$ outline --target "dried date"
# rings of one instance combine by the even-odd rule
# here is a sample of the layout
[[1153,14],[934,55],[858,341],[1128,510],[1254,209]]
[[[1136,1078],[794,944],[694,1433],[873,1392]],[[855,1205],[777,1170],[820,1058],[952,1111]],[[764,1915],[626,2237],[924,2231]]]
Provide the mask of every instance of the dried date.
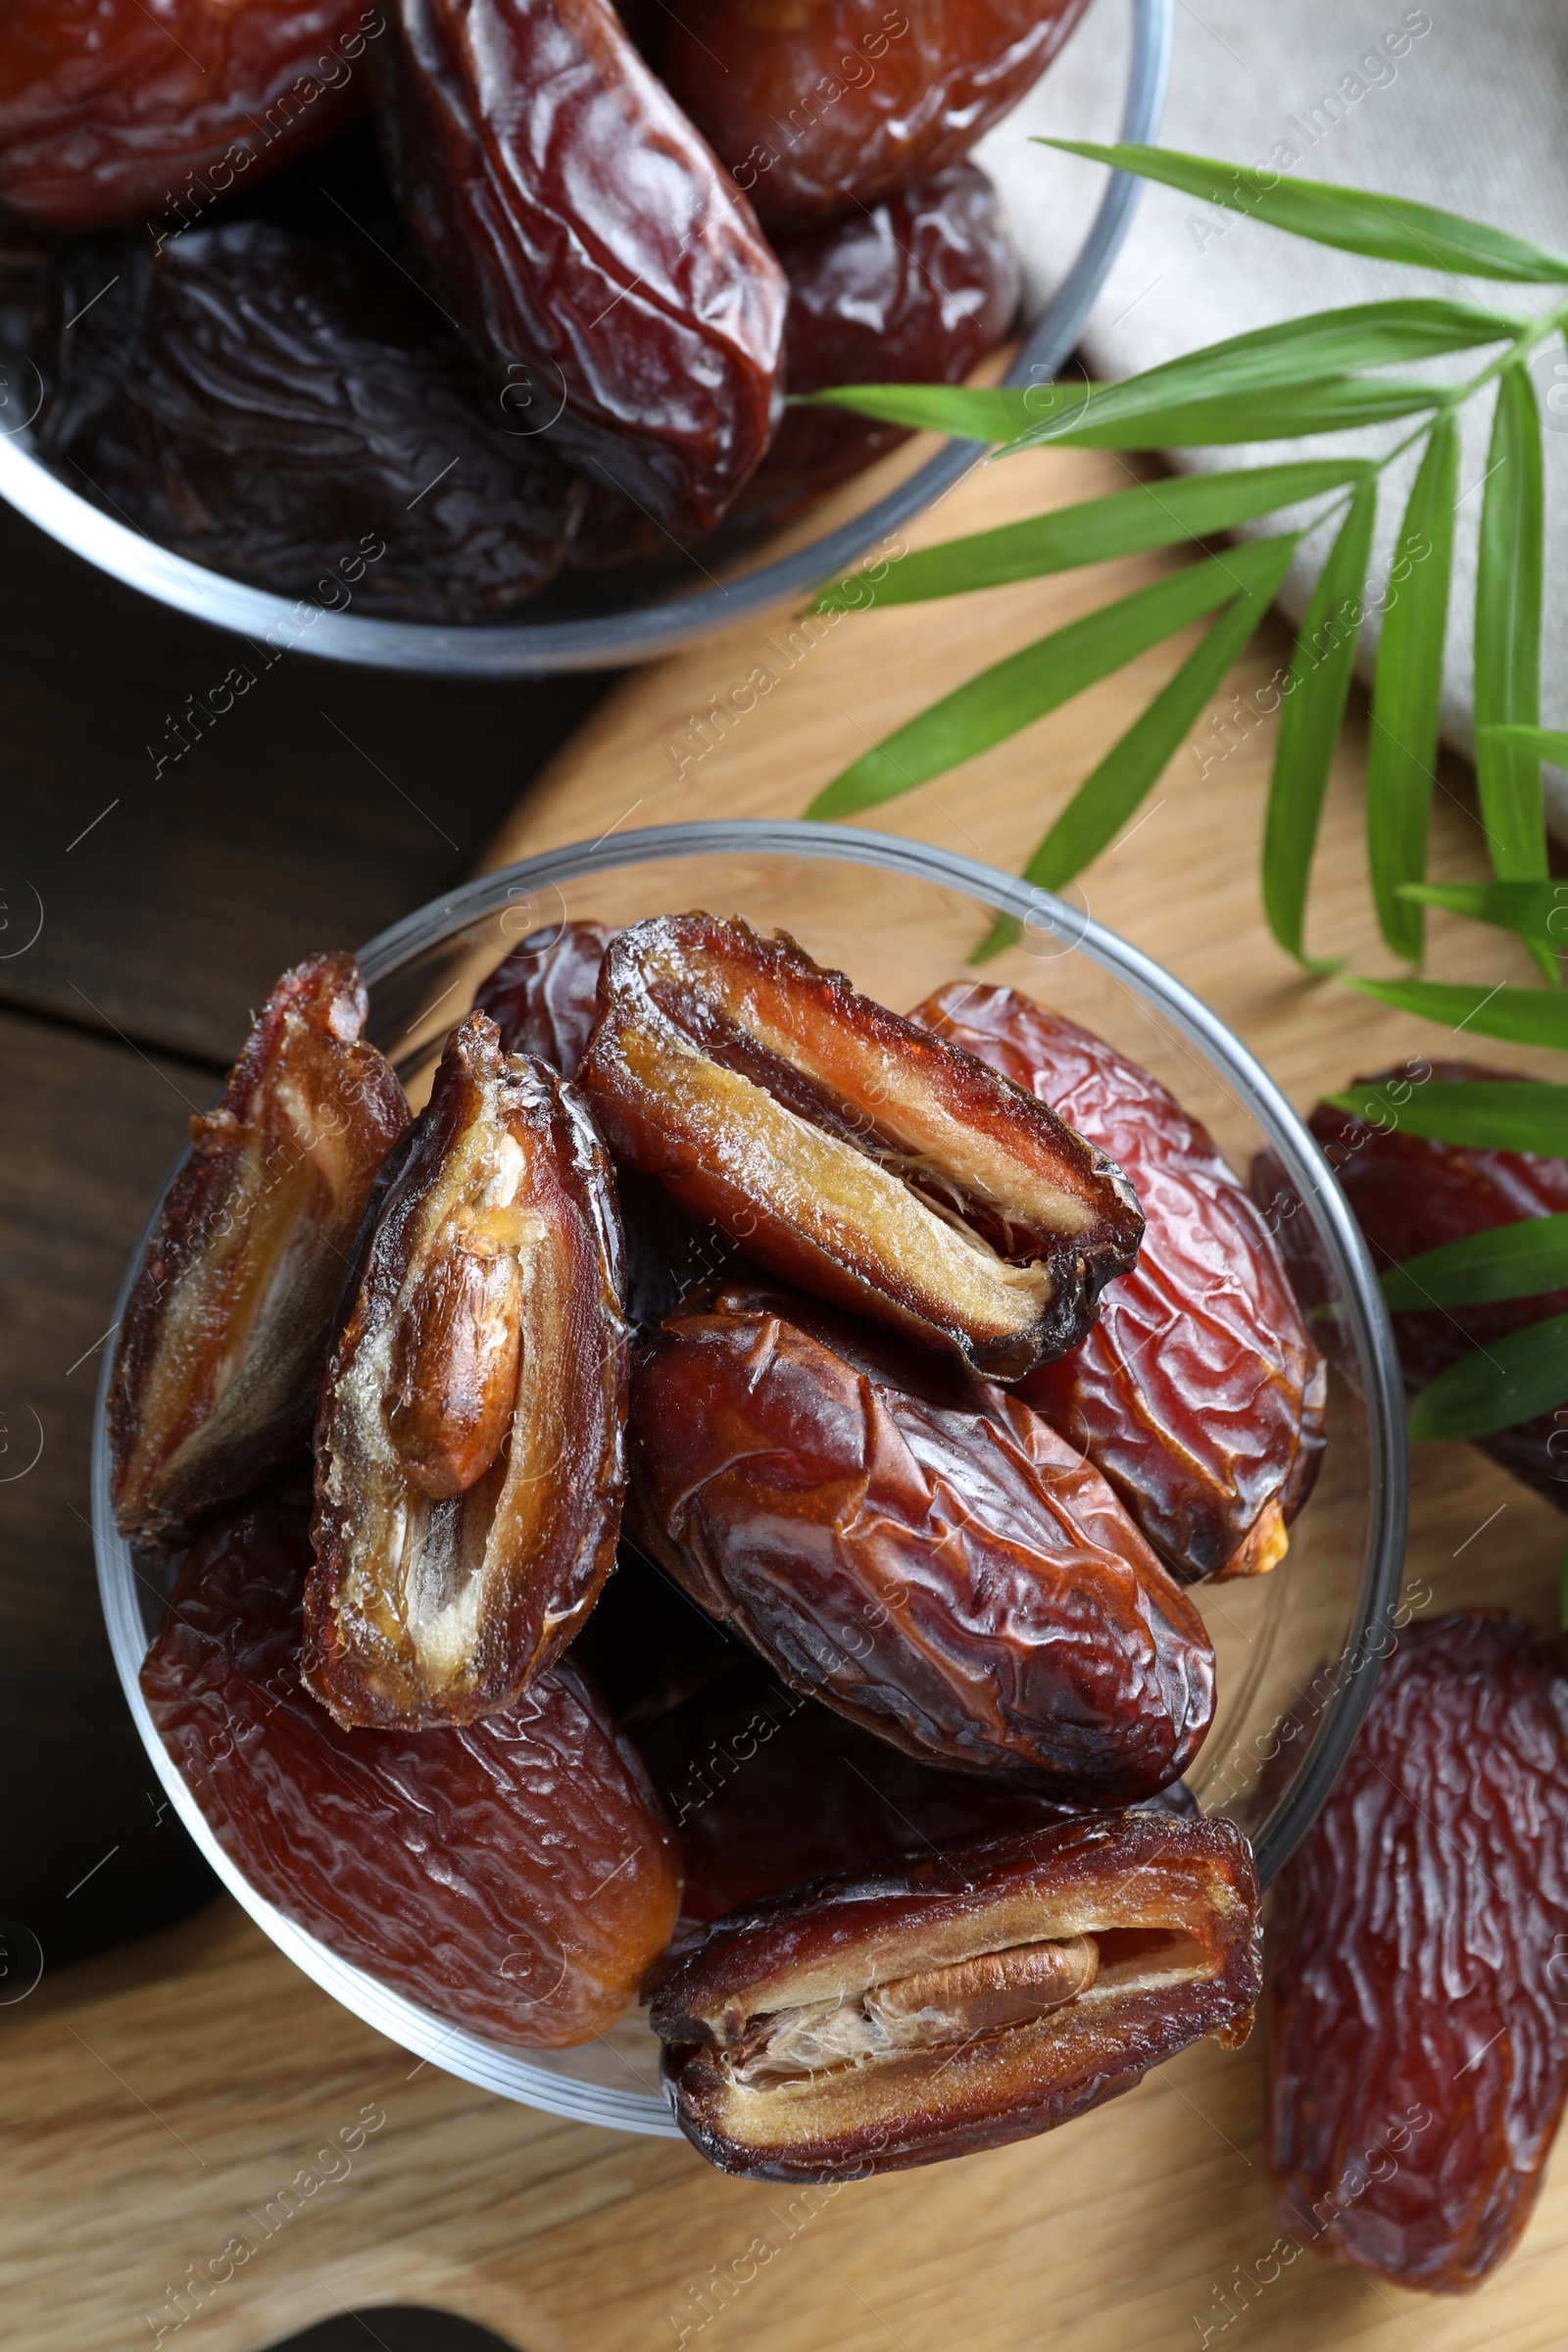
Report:
[[1151,2066],[1205,2035],[1229,2047],[1246,2040],[1260,1981],[1255,1874],[1245,1840],[1229,1823],[1140,1811],[956,1844],[883,1869],[819,1881],[716,1922],[693,1949],[664,1959],[651,1980],[652,2019],[664,2046],[664,2076],[680,2128],[710,2161],[732,2173],[791,2180],[858,2178],[989,2148],[1055,2127],[1134,2086]]
[[1088,0],[922,0],[911,10],[873,0],[691,0],[670,23],[661,54],[662,71],[672,91],[768,226],[801,226],[877,203],[962,157],[1037,81],[1075,25]]
[[1082,1340],[1103,1284],[1133,1265],[1143,1226],[1134,1191],[1118,1168],[1045,1107],[977,1058],[857,993],[843,975],[821,968],[784,933],[765,941],[744,923],[696,913],[646,920],[621,933],[608,952],[600,980],[600,1017],[578,1074],[616,1157],[662,1180],[687,1209],[715,1222],[779,1277],[893,1326],[929,1347],[951,1347],[981,1373],[1011,1380]]
[[303,1513],[270,1508],[219,1526],[199,1544],[142,1669],[141,1686],[155,1724],[222,1848],[260,1893],[332,1951],[436,2015],[482,2035],[533,2047],[572,2047],[603,2032],[632,1997],[649,1963],[667,1941],[679,1905],[678,1847],[645,1771],[587,1678],[567,1661],[537,1678],[523,1699],[472,1726],[418,1734],[340,1730],[307,1693],[301,1680],[301,1586],[312,1555]]
[[[1390,1089],[1391,1122],[1382,1127],[1320,1102],[1309,1119],[1367,1242],[1378,1271],[1442,1245],[1529,1217],[1568,1212],[1568,1159],[1452,1145],[1409,1134],[1397,1123],[1396,1105],[1411,1083],[1411,1071],[1400,1067],[1355,1084]],[[1568,1291],[1495,1302],[1393,1314],[1392,1321],[1407,1390],[1414,1394],[1459,1357],[1529,1324],[1568,1311]],[[1481,1448],[1555,1505],[1568,1511],[1568,1430],[1549,1412],[1477,1441]],[[1254,1171],[1254,1191],[1275,1203],[1281,1238],[1303,1295],[1315,1300],[1324,1292],[1323,1272],[1312,1262],[1309,1233],[1276,1168],[1262,1162]],[[1424,1065],[1430,1077],[1446,1082],[1501,1080],[1517,1074],[1455,1060]]]
[[498,378],[510,407],[546,428],[551,446],[676,529],[702,530],[715,523],[763,452],[775,420],[786,290],[782,273],[745,203],[627,37],[609,0],[390,0],[391,30],[377,52],[382,129],[392,179],[438,296]]
[[1251,1200],[1203,1129],[1157,1081],[1095,1035],[1012,990],[956,983],[929,999],[913,1015],[1028,1089],[1121,1166],[1136,1186],[1147,1224],[1137,1265],[1103,1294],[1098,1322],[1078,1349],[1030,1375],[1021,1392],[1108,1479],[1151,1543],[1184,1579],[1256,1574],[1274,1565],[1288,1546],[1287,1527],[1309,1494],[1322,1450],[1327,1370],[1295,1298],[1284,1263]]
[[120,1328],[109,1406],[113,1505],[122,1532],[151,1548],[178,1540],[200,1516],[237,1501],[304,1446],[309,1435],[349,1250],[378,1170],[408,1121],[408,1105],[393,1070],[362,1035],[368,1008],[365,987],[352,957],[315,956],[283,975],[262,1008],[217,1108],[191,1122],[191,1154],[169,1188]]
[[510,609],[550,582],[561,562],[577,490],[539,442],[516,437],[485,391],[471,358],[433,305],[366,240],[295,233],[259,220],[186,232],[155,255],[140,245],[90,244],[62,254],[54,293],[53,394],[39,425],[40,451],[88,497],[185,559],[273,591],[328,607],[413,618],[460,621]]
[[1568,1695],[1558,1653],[1514,1617],[1468,1612],[1412,1626],[1388,1664],[1343,1774],[1280,1881],[1271,2015],[1271,2087],[1275,2186],[1287,2226],[1327,2254],[1417,2290],[1456,2292],[1477,2286],[1511,2251],[1528,2220],[1568,2089]]
[[430,1097],[381,1199],[357,1296],[328,1366],[316,1432],[316,1564],[306,1593],[310,1688],[343,1724],[416,1727],[467,1722],[509,1705],[561,1654],[591,1607],[613,1560],[623,1484],[627,1341],[620,1306],[620,1239],[612,1177],[581,1101],[541,1061],[503,1054],[494,1022],[474,1012],[449,1040]]
[[381,10],[349,0],[160,0],[156,12],[135,0],[7,0],[0,49],[0,202],[28,219],[55,228],[84,229],[147,220],[201,206],[265,177],[346,127],[367,102],[362,58],[385,27]]
[[[974,165],[960,162],[852,217],[774,241],[790,286],[785,338],[785,377],[790,394],[804,394],[854,383],[959,382],[1005,337],[1019,303],[1020,275],[991,180]],[[836,410],[788,409],[765,457],[738,503],[737,513],[748,517],[778,513],[832,488],[906,438],[902,428]]]
[[613,927],[592,920],[565,921],[526,935],[481,985],[473,1006],[495,1020],[505,1050],[542,1057],[565,1079],[574,1078],[596,1017],[598,982],[604,956],[616,932]]
[[1097,1471],[1022,1401],[937,1358],[922,1358],[812,1302],[737,1283],[671,1315],[634,1370],[631,1520],[640,1540],[710,1615],[744,1638],[787,1683],[915,1756],[976,1770],[1021,1770],[1043,1793],[1101,1803],[1137,1801],[1180,1775],[1198,1750],[1213,1711],[1213,1654],[1200,1620]]

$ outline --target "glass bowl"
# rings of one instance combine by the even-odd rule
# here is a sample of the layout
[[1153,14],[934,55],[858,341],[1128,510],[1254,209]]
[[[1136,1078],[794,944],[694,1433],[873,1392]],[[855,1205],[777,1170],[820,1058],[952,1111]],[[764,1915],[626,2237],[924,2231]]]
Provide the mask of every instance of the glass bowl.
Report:
[[[984,969],[1093,1028],[1161,1078],[1210,1129],[1233,1167],[1245,1175],[1254,1151],[1271,1151],[1299,1198],[1325,1269],[1331,1384],[1323,1469],[1282,1564],[1262,1579],[1191,1590],[1217,1650],[1219,1700],[1214,1725],[1187,1780],[1201,1809],[1226,1813],[1250,1835],[1266,1885],[1304,1832],[1339,1771],[1368,1699],[1398,1593],[1405,1529],[1406,1458],[1402,1385],[1377,1280],[1357,1230],[1314,1141],[1262,1069],[1211,1012],[1147,956],[1058,900],[986,866],[917,843],[810,823],[711,822],[658,828],[562,849],[482,877],[379,935],[360,956],[370,996],[369,1032],[421,1101],[441,1044],[483,977],[522,936],[571,916],[619,921],[696,906],[792,932],[811,954],[892,1006],[910,1007],[939,986],[974,975],[965,960],[1000,911],[1021,919],[1021,942]],[[180,1815],[219,1877],[288,1956],[350,2010],[418,2056],[502,2095],[583,2121],[669,2135],[675,2128],[657,2084],[657,2043],[639,2011],[580,2050],[525,2053],[448,2025],[337,1957],[260,1896],[218,1844],[151,1724],[137,1674],[166,1600],[117,1532],[109,1504],[108,1350],[94,1431],[92,1503],[102,1600],[118,1671],[149,1755]],[[120,1299],[121,1314],[144,1246],[138,1244]]]
[[[31,362],[0,364],[0,497],[95,566],[177,610],[275,648],[354,663],[448,675],[514,678],[612,667],[654,659],[832,579],[946,492],[983,454],[979,443],[949,442],[911,471],[899,452],[829,502],[823,512],[760,544],[717,578],[694,559],[638,570],[599,595],[563,581],[533,600],[530,619],[446,625],[376,618],[254,588],[181,559],[79,496],[30,453],[29,426],[42,405],[43,385]],[[1157,135],[1167,75],[1174,0],[1097,0],[1084,23],[1125,57],[1118,117],[1092,88],[1081,115],[1067,75],[1068,119],[1024,100],[1026,116],[1077,136],[1149,142]],[[1067,362],[1128,225],[1139,183],[1114,172],[1102,189],[1073,260],[1044,276],[1022,257],[1039,307],[1005,381],[1050,381]],[[1085,167],[1057,157],[1044,181],[1045,151],[1035,148],[1028,171],[1005,174],[1054,225],[1071,221],[1082,205]],[[1082,24],[1041,88],[1051,90],[1085,35]],[[1014,117],[990,138],[1027,135]]]

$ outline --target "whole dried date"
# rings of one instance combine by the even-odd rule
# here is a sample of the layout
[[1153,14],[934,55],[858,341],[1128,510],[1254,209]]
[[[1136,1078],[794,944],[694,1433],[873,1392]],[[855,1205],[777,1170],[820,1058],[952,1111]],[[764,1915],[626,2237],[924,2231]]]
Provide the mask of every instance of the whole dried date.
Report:
[[189,561],[318,605],[417,618],[464,620],[506,610],[547,585],[561,563],[576,488],[537,441],[516,438],[485,392],[470,356],[426,298],[364,240],[296,234],[262,221],[240,221],[181,235],[155,256],[138,243],[68,248],[56,266],[53,395],[40,423],[39,448],[87,496]]
[[1136,1266],[1102,1295],[1099,1319],[1080,1348],[1030,1375],[1020,1393],[1102,1470],[1161,1556],[1185,1578],[1253,1575],[1272,1567],[1288,1547],[1287,1528],[1310,1493],[1322,1451],[1327,1371],[1292,1291],[1286,1267],[1257,1210],[1205,1131],[1155,1079],[1087,1030],[1009,989],[955,983],[926,1001],[913,1016],[1031,1091],[1121,1166],[1136,1186],[1147,1224]]
[[162,0],[154,10],[135,0],[7,0],[0,49],[0,204],[53,228],[87,229],[194,210],[265,177],[345,127],[367,103],[362,59],[386,26],[382,10],[352,0]]
[[999,1774],[981,1774],[919,1762],[783,1685],[749,1658],[702,1688],[641,1733],[638,1744],[679,1835],[685,1866],[684,1918],[703,1923],[819,1876],[870,1869],[906,1850],[1052,1824],[1077,1811]]
[[191,1122],[191,1155],[171,1183],[120,1328],[109,1406],[113,1504],[122,1532],[149,1547],[174,1541],[201,1515],[236,1501],[306,1446],[349,1251],[377,1172],[410,1116],[402,1089],[387,1061],[362,1038],[368,1003],[357,965],[347,955],[313,956],[283,975],[268,998],[215,1110]]
[[574,1078],[596,1017],[598,981],[605,953],[617,932],[613,927],[592,920],[564,921],[527,934],[495,968],[476,994],[473,1006],[495,1020],[505,1050],[540,1056],[567,1080]]
[[679,1907],[678,1848],[645,1771],[587,1678],[566,1661],[537,1679],[523,1699],[472,1726],[418,1734],[339,1730],[308,1695],[301,1681],[300,1592],[311,1554],[303,1512],[259,1509],[211,1531],[197,1548],[142,1667],[141,1686],[155,1724],[223,1850],[262,1894],[334,1952],[455,2026],[527,2047],[565,2047],[589,2040],[613,2021],[667,1939]]
[[664,2045],[664,2075],[680,2128],[707,2158],[728,2172],[791,2180],[853,2179],[985,2149],[1055,2127],[1134,2086],[1151,2066],[1205,2035],[1233,2047],[1247,2038],[1259,1984],[1256,1880],[1247,1842],[1228,1822],[1139,1811],[957,1844],[884,1869],[819,1881],[716,1922],[695,1947],[661,1962],[651,1982],[652,2020]]
[[342,1723],[409,1727],[466,1722],[508,1706],[564,1650],[592,1605],[612,1562],[623,1488],[627,1340],[620,1308],[620,1240],[612,1177],[582,1103],[542,1061],[504,1055],[494,1022],[475,1012],[449,1039],[429,1099],[380,1201],[356,1298],[327,1369],[316,1434],[316,1562],[306,1594],[310,1688]]
[[1148,1796],[1186,1769],[1207,1730],[1213,1707],[1213,1652],[1196,1610],[1153,1554],[1098,1472],[1022,1401],[939,1359],[922,1359],[810,1301],[737,1283],[669,1316],[633,1373],[631,1518],[641,1541],[710,1614],[744,1637],[788,1683],[916,1756],[974,1769],[1023,1769],[1044,1793],[1112,1804]]
[[[785,337],[785,378],[790,394],[807,394],[846,384],[912,381],[957,383],[1006,335],[1018,305],[1020,274],[990,179],[972,164],[957,163],[851,217],[774,241],[790,286]],[[834,486],[906,438],[904,429],[841,411],[789,408],[765,457],[737,505],[742,515],[770,514]]]
[[660,64],[670,88],[768,226],[800,226],[877,202],[965,155],[1039,78],[1082,15],[1088,0],[916,0],[909,9],[881,0],[690,0],[666,29]]
[[1527,2223],[1568,2089],[1568,1686],[1558,1652],[1512,1616],[1467,1612],[1416,1624],[1400,1637],[1342,1775],[1280,1881],[1271,2009],[1273,2159],[1277,2195],[1288,2227],[1322,2251],[1414,2289],[1454,2292],[1477,2286],[1509,2253]]
[[764,941],[745,923],[694,913],[640,922],[620,934],[608,952],[600,980],[600,1017],[578,1074],[616,1157],[662,1180],[694,1214],[708,1215],[776,1274],[925,1343],[955,1348],[977,1370],[1007,1380],[1078,1344],[1091,1325],[1101,1288],[1134,1263],[1143,1225],[1135,1194],[1118,1168],[1045,1107],[977,1059],[856,992],[843,974],[822,969],[785,933]]
[[[1390,1089],[1391,1123],[1381,1127],[1322,1102],[1309,1120],[1365,1237],[1378,1271],[1446,1243],[1529,1217],[1568,1212],[1568,1159],[1453,1145],[1411,1135],[1397,1124],[1396,1105],[1412,1081],[1412,1070],[1403,1066],[1355,1083]],[[1568,1311],[1568,1291],[1495,1302],[1393,1314],[1392,1321],[1407,1389],[1415,1393],[1459,1356],[1532,1323]],[[1558,1507],[1568,1511],[1568,1431],[1548,1412],[1476,1442],[1482,1449]],[[1310,1263],[1304,1226],[1273,1167],[1259,1165],[1253,1189],[1274,1200],[1282,1239],[1304,1296],[1315,1297],[1322,1286],[1321,1273]],[[1518,1075],[1463,1061],[1420,1063],[1415,1074],[1452,1082],[1499,1080]]]
[[609,0],[388,0],[393,26],[378,51],[383,139],[403,214],[421,243],[430,279],[475,349],[504,380],[503,398],[547,432],[551,445],[676,529],[703,530],[716,521],[760,456],[773,426],[786,293],[784,279],[747,206],[625,34]]

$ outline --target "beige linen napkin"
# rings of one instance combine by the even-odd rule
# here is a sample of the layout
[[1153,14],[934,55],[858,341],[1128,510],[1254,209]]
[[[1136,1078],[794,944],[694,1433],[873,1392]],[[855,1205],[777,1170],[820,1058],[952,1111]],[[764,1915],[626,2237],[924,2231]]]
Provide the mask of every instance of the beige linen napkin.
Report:
[[[1561,251],[1568,248],[1568,7],[1554,0],[1176,0],[1176,46],[1161,143],[1245,164],[1269,164],[1309,177],[1385,189],[1494,222]],[[1120,378],[1208,342],[1303,312],[1407,294],[1450,294],[1514,310],[1544,307],[1549,291],[1408,270],[1318,247],[1150,184],[1084,335],[1084,358],[1096,377]],[[1105,138],[1126,69],[1125,13],[1098,0],[1054,71],[979,151],[1003,191],[1036,305],[1059,275],[1098,195],[1099,170],[1028,145],[1031,132]],[[1557,337],[1543,347],[1534,369],[1546,428],[1547,522],[1543,723],[1568,727],[1568,351]],[[1444,706],[1445,734],[1463,749],[1470,741],[1476,538],[1490,429],[1490,394],[1465,411]],[[1415,459],[1385,476],[1373,564],[1374,582],[1385,577]],[[1281,601],[1298,618],[1324,550],[1321,542],[1305,547]],[[1270,447],[1174,455],[1178,466],[1231,466],[1288,454]],[[1548,821],[1568,841],[1568,774],[1547,770]],[[1391,445],[1392,429],[1299,444],[1305,454]],[[1376,641],[1376,611],[1362,623],[1360,659],[1367,665]],[[1471,372],[1478,360],[1465,354],[1453,372]]]

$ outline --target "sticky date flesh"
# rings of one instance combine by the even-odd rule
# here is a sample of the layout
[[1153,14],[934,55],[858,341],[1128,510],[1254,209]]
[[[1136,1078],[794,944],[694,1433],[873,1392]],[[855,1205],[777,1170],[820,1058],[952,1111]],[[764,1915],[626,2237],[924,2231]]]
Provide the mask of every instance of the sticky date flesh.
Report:
[[200,1516],[237,1500],[305,1446],[347,1258],[377,1171],[408,1120],[408,1107],[394,1071],[362,1036],[368,1004],[354,959],[336,955],[314,956],[283,975],[266,1002],[216,1110],[191,1121],[191,1154],[171,1185],[121,1324],[109,1406],[114,1508],[122,1534],[153,1548],[176,1540]]
[[678,1849],[644,1770],[588,1679],[567,1661],[537,1678],[524,1699],[471,1727],[417,1734],[339,1730],[301,1684],[301,1588],[311,1554],[304,1513],[274,1508],[252,1512],[213,1530],[198,1546],[142,1669],[141,1685],[156,1726],[223,1849],[261,1892],[327,1948],[441,2018],[487,2036],[531,2047],[572,2047],[604,2031],[632,1997],[648,1965],[667,1942],[679,1905]]
[[1149,1540],[1179,1577],[1259,1574],[1275,1564],[1288,1546],[1287,1527],[1308,1495],[1321,1455],[1327,1371],[1292,1291],[1288,1271],[1257,1210],[1205,1131],[1156,1080],[1090,1032],[1009,989],[955,984],[927,1000],[913,1016],[1028,1089],[1119,1164],[1136,1187],[1146,1225],[1137,1264],[1103,1294],[1096,1325],[1077,1349],[1029,1375],[1020,1393],[1108,1479]]
[[1476,2287],[1508,2255],[1528,2221],[1568,2090],[1568,1687],[1557,1652],[1517,1620],[1499,1613],[1467,1612],[1410,1627],[1387,1665],[1344,1772],[1280,1881],[1271,2015],[1273,2175],[1285,2224],[1322,2252],[1417,2290],[1454,2292]]
[[403,215],[421,246],[432,284],[520,418],[547,428],[551,446],[676,529],[700,530],[714,524],[761,455],[773,426],[786,295],[784,279],[750,212],[689,122],[635,50],[606,0],[391,0],[389,33],[376,49],[384,147]]
[[918,0],[908,9],[874,0],[695,0],[669,23],[660,61],[667,84],[769,227],[801,226],[875,203],[963,156],[1039,78],[1081,16],[1087,0]]
[[795,2181],[858,2178],[988,2148],[1050,2129],[1135,2085],[1150,2066],[1207,2034],[1231,2047],[1247,2038],[1259,1983],[1256,1878],[1244,1838],[1224,1820],[1186,1820],[1140,1811],[952,1845],[885,1868],[817,1882],[716,1922],[693,1949],[661,1962],[651,1982],[652,2021],[664,2046],[663,2069],[681,2129],[707,2158],[728,2172]]
[[467,1722],[510,1704],[560,1655],[591,1608],[613,1558],[623,1483],[627,1340],[621,1312],[620,1238],[611,1176],[583,1105],[542,1061],[504,1055],[494,1022],[476,1012],[450,1039],[427,1104],[382,1199],[357,1298],[328,1366],[317,1427],[316,1563],[306,1593],[310,1688],[342,1723],[408,1727]]
[[154,256],[142,242],[69,249],[56,267],[53,395],[40,423],[40,450],[86,495],[184,558],[281,594],[401,617],[465,620],[509,609],[546,585],[559,567],[576,494],[565,467],[510,429],[463,345],[425,296],[364,238],[295,234],[261,220],[188,231]]
[[7,0],[0,53],[0,202],[25,218],[55,228],[85,229],[157,219],[184,203],[197,206],[267,176],[345,127],[364,107],[368,90],[361,60],[383,24],[377,9],[345,0],[161,0],[156,12],[133,0]]
[[658,1177],[693,1214],[710,1217],[779,1278],[900,1330],[928,1347],[956,1348],[974,1369],[1007,1380],[1078,1344],[1091,1324],[1101,1288],[1134,1263],[1143,1225],[1135,1195],[1120,1170],[1045,1107],[977,1059],[856,992],[842,974],[820,968],[784,933],[764,941],[746,924],[695,913],[636,923],[612,944],[600,977],[600,1018],[578,1074],[613,1152],[635,1169]]
[[1044,1793],[1103,1803],[1137,1801],[1180,1775],[1198,1749],[1213,1712],[1213,1654],[1200,1620],[1095,1469],[1018,1399],[937,1358],[920,1358],[808,1300],[738,1283],[672,1314],[637,1364],[633,1380],[631,1521],[640,1540],[708,1612],[748,1642],[786,1682],[917,1757],[975,1770],[1021,1770]]

